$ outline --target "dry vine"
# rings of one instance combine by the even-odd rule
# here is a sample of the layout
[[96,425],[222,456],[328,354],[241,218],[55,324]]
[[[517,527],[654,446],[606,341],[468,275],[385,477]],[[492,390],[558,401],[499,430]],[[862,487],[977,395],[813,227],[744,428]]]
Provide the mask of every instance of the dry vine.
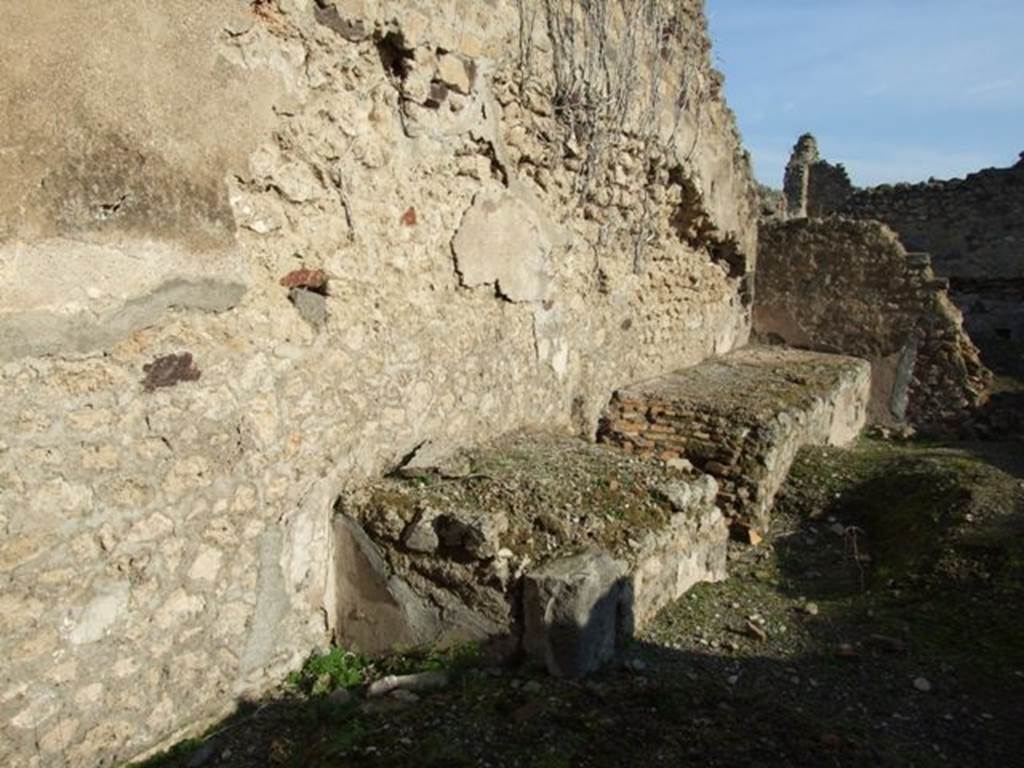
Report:
[[844,532],[844,541],[847,556],[855,563],[858,571],[860,586],[862,592],[866,591],[867,587],[866,580],[866,575],[863,563],[865,556],[861,554],[858,536],[862,536],[865,532],[860,528],[856,526],[846,526]]
[[[680,36],[685,13],[683,0],[519,0],[520,24],[520,95],[524,102],[530,99],[527,89],[534,67],[532,38],[539,17],[542,12],[551,46],[551,63],[554,82],[551,97],[555,116],[566,128],[568,151],[579,158],[582,164],[575,181],[575,191],[583,202],[590,196],[591,184],[602,168],[608,154],[624,137],[639,142],[645,162],[666,151],[672,154],[681,117],[689,105],[694,61],[679,62],[671,56],[670,44]],[[634,233],[634,272],[643,271],[643,251],[653,236],[652,202],[645,186],[640,215]],[[666,97],[663,85],[668,81],[677,84],[670,96],[674,122],[669,136],[663,141],[659,130]]]

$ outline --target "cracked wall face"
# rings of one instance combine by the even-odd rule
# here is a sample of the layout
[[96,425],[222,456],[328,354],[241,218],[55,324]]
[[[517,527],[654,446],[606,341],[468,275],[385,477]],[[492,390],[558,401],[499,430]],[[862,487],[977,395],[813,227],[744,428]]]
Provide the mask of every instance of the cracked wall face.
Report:
[[[157,7],[116,0],[97,15],[69,4],[13,10],[0,50],[5,72],[0,154],[13,170],[0,193],[0,648],[1,759],[7,763],[88,765],[125,759],[227,710],[238,697],[257,694],[327,639],[331,600],[330,514],[337,495],[388,468],[424,440],[467,445],[522,426],[591,432],[613,388],[690,364],[747,342],[751,315],[743,287],[756,251],[756,199],[746,158],[710,65],[701,3],[674,3],[661,65],[678,74],[678,92],[666,94],[653,135],[628,114],[593,164],[554,108],[547,25],[523,25],[514,2],[166,2]],[[505,220],[468,227],[480,200],[504,200]],[[519,65],[525,50],[534,64],[524,83]]]

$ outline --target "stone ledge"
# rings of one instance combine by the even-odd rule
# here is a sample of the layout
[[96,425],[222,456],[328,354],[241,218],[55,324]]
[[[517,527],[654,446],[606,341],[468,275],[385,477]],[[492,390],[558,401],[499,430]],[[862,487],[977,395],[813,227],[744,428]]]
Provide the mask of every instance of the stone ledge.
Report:
[[656,459],[668,465],[691,464],[719,481],[718,505],[737,522],[764,526],[775,496],[784,481],[797,449],[808,444],[843,445],[853,441],[865,424],[870,386],[870,368],[866,360],[773,347],[750,347],[678,372],[616,392],[600,427],[599,438],[644,459]]
[[615,450],[566,437],[519,434],[465,456],[462,475],[439,474],[383,480],[343,500],[335,524],[335,604],[332,611],[335,637],[340,645],[374,653],[423,644],[446,645],[468,640],[489,643],[504,656],[521,648],[556,675],[579,676],[610,660],[626,637],[698,582],[725,578],[727,529],[723,515],[713,504],[719,488],[712,478],[648,463]]

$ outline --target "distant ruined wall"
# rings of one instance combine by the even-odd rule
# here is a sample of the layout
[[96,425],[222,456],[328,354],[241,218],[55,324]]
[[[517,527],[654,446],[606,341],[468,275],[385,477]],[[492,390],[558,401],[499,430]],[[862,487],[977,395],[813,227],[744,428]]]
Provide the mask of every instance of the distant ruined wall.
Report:
[[851,355],[868,359],[872,365],[871,419],[877,423],[906,421],[929,430],[941,430],[956,424],[983,401],[990,376],[962,327],[961,315],[947,297],[947,280],[935,277],[926,254],[908,254],[892,231],[878,222],[833,217],[761,224],[754,329],[760,339],[821,351]]
[[794,146],[784,174],[783,195],[786,203],[785,208],[788,218],[805,218],[808,214],[808,194],[810,179],[810,167],[821,159],[816,140],[811,134],[803,134]]
[[[908,251],[931,253],[935,272],[951,280],[951,297],[964,314],[966,328],[987,354],[999,355],[999,347],[1004,341],[1024,342],[1024,157],[1011,168],[983,170],[960,179],[913,184],[894,184],[862,189],[853,187],[842,164],[832,165],[821,159],[817,142],[811,134],[805,134],[797,141],[786,170],[784,182],[788,218],[822,217],[835,213],[858,219],[882,221],[898,234]],[[773,208],[771,193],[762,193],[762,207]]]
[[337,495],[388,468],[422,442],[472,443],[521,426],[591,433],[613,389],[744,345],[750,330],[750,277],[756,253],[756,197],[748,163],[711,62],[702,3],[693,0],[581,5],[507,0],[317,0],[171,0],[158,4],[111,0],[99,12],[91,3],[9,4],[0,45],[0,167],[0,544],[0,764],[109,766],[226,711],[238,697],[255,695],[327,639],[332,612],[330,514]]
[[774,189],[765,185],[758,184],[757,188],[759,203],[759,220],[782,221],[786,220],[788,203],[785,194],[780,190]]
[[845,168],[842,164],[833,165],[822,159],[810,166],[809,173],[807,212],[810,217],[822,217],[838,211],[853,192],[854,188]]
[[964,312],[967,328],[982,347],[1005,340],[1024,341],[1024,159],[1023,155],[1021,160],[1011,168],[982,170],[965,178],[916,184],[885,185],[856,191],[841,208],[843,215],[881,220],[897,232],[908,249],[930,252],[937,273],[950,278],[953,298]]
[[960,179],[912,184],[885,185],[858,190],[842,205],[842,214],[864,219],[869,218],[884,222],[898,234],[908,249],[930,252],[937,272],[945,276],[961,280],[1024,279],[1024,155],[1017,164],[1008,168],[983,170]]

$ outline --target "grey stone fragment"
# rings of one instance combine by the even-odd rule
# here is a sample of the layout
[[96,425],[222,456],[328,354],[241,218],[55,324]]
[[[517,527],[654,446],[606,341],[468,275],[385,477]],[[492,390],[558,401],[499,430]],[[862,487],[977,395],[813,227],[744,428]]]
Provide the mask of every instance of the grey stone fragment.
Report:
[[507,516],[502,512],[481,512],[457,511],[444,514],[438,521],[437,528],[442,541],[446,547],[462,550],[479,559],[488,559],[496,556],[500,548],[500,538],[509,528]]
[[702,495],[694,486],[684,481],[679,480],[658,484],[652,489],[655,495],[667,501],[675,512],[683,512],[699,501]]
[[705,474],[691,481],[675,480],[659,484],[651,489],[654,493],[669,502],[675,512],[684,512],[697,506],[714,503],[719,490],[718,482],[710,475]]
[[289,298],[302,318],[316,329],[323,326],[327,319],[327,310],[326,297],[320,293],[303,288],[297,287],[289,290]]
[[415,520],[407,526],[402,535],[402,544],[409,550],[422,553],[431,553],[436,551],[440,543],[438,535],[435,529],[435,522],[437,515],[433,510],[425,509],[420,512]]
[[417,477],[436,476],[447,478],[460,478],[471,474],[472,468],[469,460],[461,451],[450,444],[429,440],[416,447],[411,456],[394,472],[399,476],[413,478]]
[[668,468],[678,470],[678,471],[689,472],[693,470],[693,465],[689,460],[681,458],[673,458],[665,462]]
[[550,674],[574,678],[593,672],[612,659],[634,631],[632,587],[624,576],[625,566],[604,552],[590,551],[571,557],[554,560],[527,574],[524,580],[523,606],[524,612],[524,648],[528,655],[545,665]]
[[705,504],[714,504],[717,498],[720,489],[718,481],[711,475],[705,474],[695,481],[695,486],[702,499]]
[[424,691],[433,690],[445,687],[449,681],[449,675],[444,669],[406,675],[390,675],[377,680],[368,687],[367,692],[368,697],[378,697],[398,691]]
[[218,313],[226,311],[239,304],[247,288],[240,283],[215,280],[190,280],[174,278],[146,294],[130,299],[120,306],[99,314],[89,311],[62,313],[45,310],[32,310],[21,312],[0,312],[0,363],[26,356],[83,353],[111,346],[139,329],[157,324],[171,310],[195,310]]

